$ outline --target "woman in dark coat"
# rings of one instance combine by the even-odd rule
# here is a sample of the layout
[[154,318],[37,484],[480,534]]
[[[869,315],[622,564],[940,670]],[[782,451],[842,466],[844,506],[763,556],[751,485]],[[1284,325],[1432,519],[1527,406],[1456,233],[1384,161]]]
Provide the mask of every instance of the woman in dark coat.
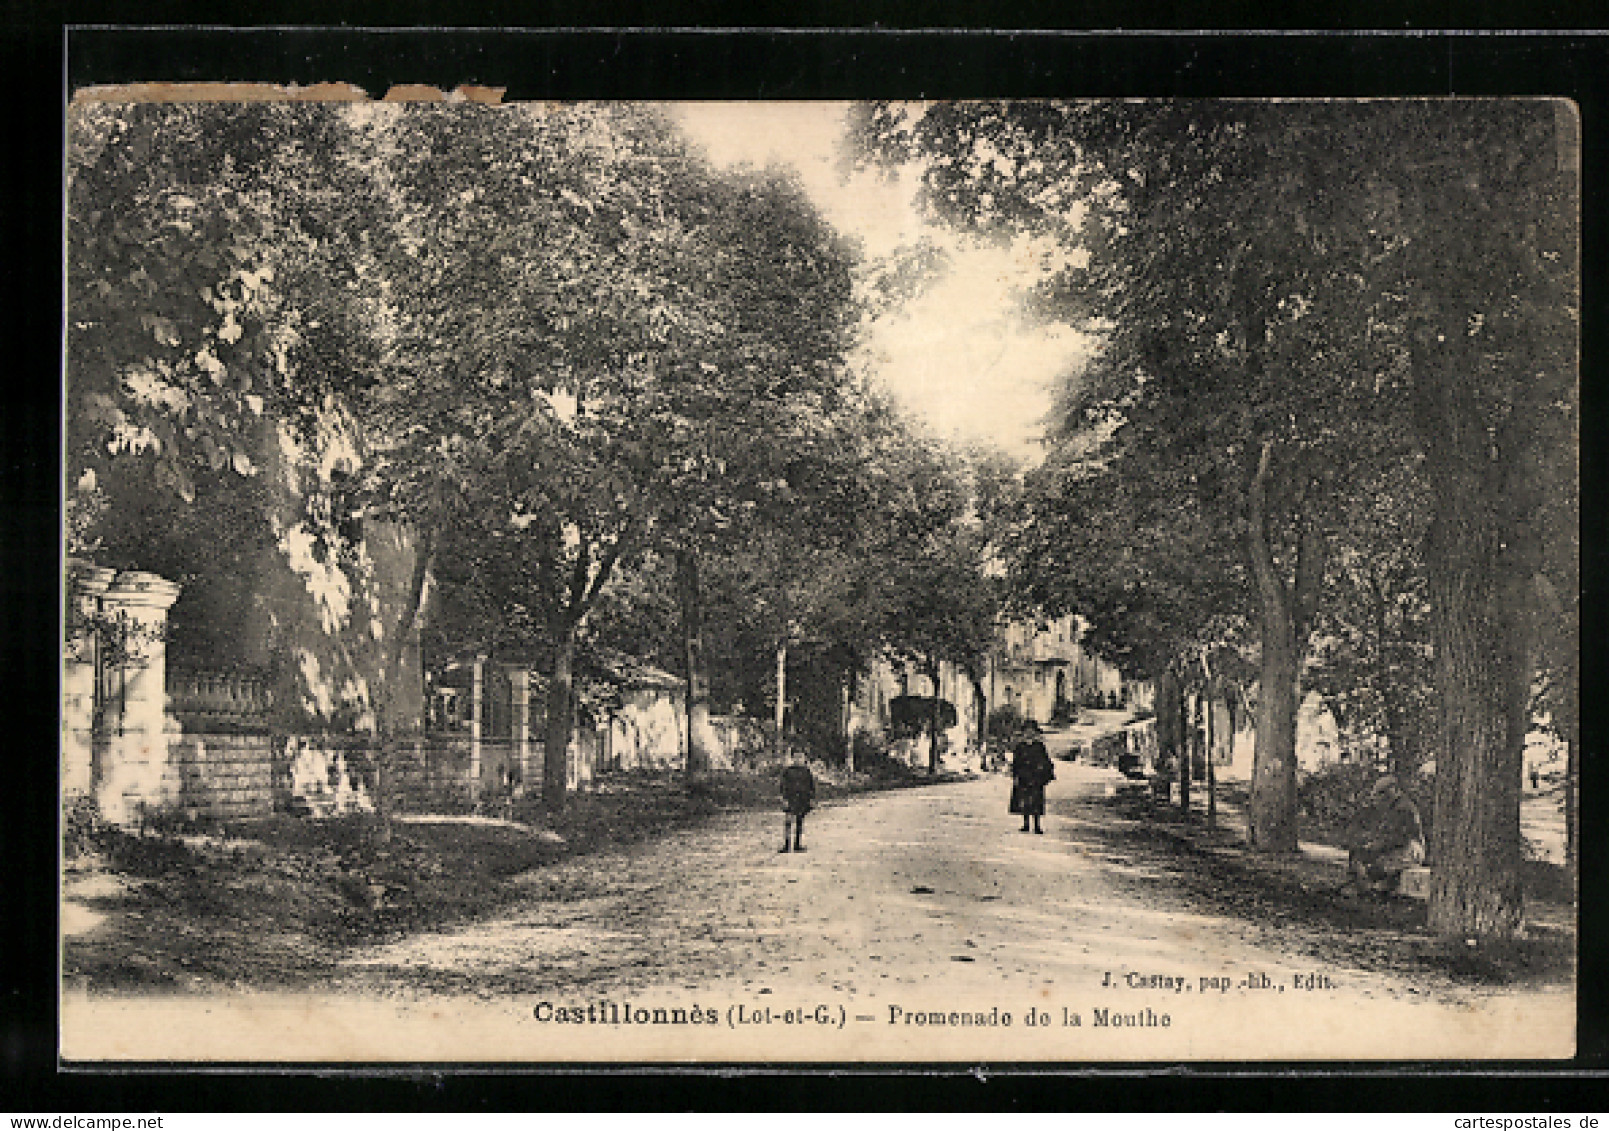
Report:
[[1022,832],[1029,832],[1031,818],[1033,834],[1042,834],[1041,820],[1045,806],[1045,787],[1055,776],[1054,768],[1036,725],[1030,721],[1022,737],[1014,747],[1012,768],[1013,784],[1010,811],[1023,816]]

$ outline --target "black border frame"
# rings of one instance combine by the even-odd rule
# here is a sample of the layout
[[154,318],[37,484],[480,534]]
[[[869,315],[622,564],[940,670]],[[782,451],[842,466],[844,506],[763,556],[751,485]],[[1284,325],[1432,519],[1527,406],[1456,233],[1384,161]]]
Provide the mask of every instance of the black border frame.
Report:
[[[31,132],[12,134],[7,219],[28,249],[27,304],[5,326],[22,344],[9,382],[0,563],[5,595],[0,670],[19,674],[23,717],[10,730],[15,776],[0,834],[7,922],[25,926],[0,935],[7,1107],[215,1110],[288,1108],[445,1110],[539,1103],[550,1110],[617,1110],[641,1105],[762,1110],[1081,1108],[1086,1110],[1247,1109],[1533,1110],[1558,1116],[1602,1108],[1609,1053],[1602,956],[1591,945],[1605,939],[1601,823],[1588,805],[1583,820],[1579,1053],[1573,1063],[1284,1064],[699,1066],[307,1066],[58,1068],[55,1057],[55,843],[34,833],[56,826],[55,726],[59,431],[61,124],[66,92],[77,85],[137,81],[352,81],[377,97],[394,82],[507,86],[506,98],[755,98],[1033,96],[1276,97],[1564,96],[1576,100],[1583,115],[1583,475],[1589,500],[1597,477],[1595,374],[1602,352],[1605,125],[1609,122],[1609,37],[1569,26],[1558,5],[1517,14],[1531,31],[1412,31],[1413,5],[1399,6],[1371,32],[1346,29],[1368,17],[1356,4],[1339,19],[1312,12],[1314,31],[1219,31],[1198,17],[1195,32],[1166,32],[1126,6],[1108,5],[1136,31],[965,27],[959,4],[886,6],[884,27],[834,28],[829,21],[849,6],[820,3],[792,12],[788,27],[710,30],[679,24],[662,5],[608,28],[578,5],[570,27],[507,27],[506,4],[473,13],[477,29],[341,26],[354,4],[320,9],[321,27],[129,26],[95,10],[13,22],[5,40],[5,81]],[[1600,513],[1584,506],[1584,590],[1595,591],[1604,559]],[[237,6],[228,17],[290,23],[311,4]],[[952,28],[910,28],[912,14],[956,18]],[[1584,759],[1583,792],[1596,797],[1605,775]],[[438,21],[417,2],[386,15]],[[1260,23],[1244,6],[1220,28]],[[1600,718],[1588,700],[1587,747]],[[1598,667],[1589,645],[1586,683]]]

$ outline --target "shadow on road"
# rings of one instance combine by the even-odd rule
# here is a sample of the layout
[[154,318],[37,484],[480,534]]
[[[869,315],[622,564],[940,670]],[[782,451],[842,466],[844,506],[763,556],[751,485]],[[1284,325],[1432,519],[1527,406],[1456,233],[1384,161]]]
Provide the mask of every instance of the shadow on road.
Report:
[[1342,893],[1343,870],[1301,855],[1268,856],[1251,852],[1235,830],[1208,831],[1199,813],[1187,821],[1177,810],[1153,803],[1145,786],[1123,784],[1110,796],[1084,794],[1052,803],[1061,814],[1080,821],[1080,834],[1093,840],[1114,867],[1115,882],[1154,905],[1176,903],[1236,922],[1253,942],[1278,945],[1322,962],[1406,975],[1440,973],[1462,983],[1539,987],[1574,984],[1576,957],[1575,906],[1533,903],[1524,937],[1510,944],[1479,947],[1443,942],[1427,931],[1425,903],[1402,897],[1361,897]]

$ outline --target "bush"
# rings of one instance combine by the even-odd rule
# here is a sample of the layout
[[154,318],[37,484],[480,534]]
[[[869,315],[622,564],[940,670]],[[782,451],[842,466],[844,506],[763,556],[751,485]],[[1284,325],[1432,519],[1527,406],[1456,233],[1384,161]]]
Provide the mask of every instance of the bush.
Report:
[[897,782],[913,781],[925,779],[926,774],[886,751],[868,755],[864,762],[857,761],[857,772],[865,775],[879,782]]
[[989,712],[986,724],[986,732],[989,739],[1006,745],[1015,741],[1023,726],[1024,718],[1014,706],[1008,704]]
[[98,853],[103,830],[97,807],[92,797],[73,798],[64,809],[62,830],[63,838],[63,859],[70,863],[82,858],[94,856]]
[[888,740],[882,735],[874,731],[858,730],[853,733],[851,743],[855,767],[860,768],[875,761],[888,758]]
[[801,726],[796,734],[789,736],[789,746],[800,746],[807,750],[810,757],[831,764],[843,765],[846,759],[848,746],[836,719],[830,723],[820,722]]
[[[1359,816],[1366,804],[1371,788],[1383,773],[1369,762],[1334,763],[1302,777],[1298,784],[1298,809],[1303,820],[1304,834],[1327,843],[1342,844],[1355,828]],[[1423,774],[1401,781],[1403,789],[1417,806],[1427,841],[1431,834],[1434,796],[1434,779]]]
[[[914,738],[925,734],[930,723],[934,700],[931,696],[901,695],[889,700],[890,734],[893,739]],[[956,708],[950,701],[940,699],[938,703],[939,725],[941,731],[956,726],[958,719]]]

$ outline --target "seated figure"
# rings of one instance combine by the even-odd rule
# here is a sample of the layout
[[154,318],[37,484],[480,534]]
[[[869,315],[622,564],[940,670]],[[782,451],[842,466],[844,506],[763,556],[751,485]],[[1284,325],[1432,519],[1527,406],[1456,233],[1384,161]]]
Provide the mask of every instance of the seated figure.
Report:
[[1375,782],[1360,816],[1359,827],[1349,849],[1349,872],[1351,883],[1362,891],[1389,892],[1395,889],[1405,869],[1423,864],[1425,857],[1425,841],[1419,812],[1394,775],[1387,774]]

